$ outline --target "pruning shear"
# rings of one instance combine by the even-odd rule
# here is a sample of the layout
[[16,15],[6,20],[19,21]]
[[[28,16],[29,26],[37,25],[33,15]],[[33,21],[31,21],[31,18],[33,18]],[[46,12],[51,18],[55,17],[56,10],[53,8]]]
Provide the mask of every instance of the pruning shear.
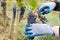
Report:
[[55,26],[49,23],[46,22],[48,21],[44,20],[44,17],[41,15],[45,15],[46,10],[44,10],[44,11],[38,14],[39,19],[43,19],[41,21],[42,21],[46,24],[50,24],[51,26]]

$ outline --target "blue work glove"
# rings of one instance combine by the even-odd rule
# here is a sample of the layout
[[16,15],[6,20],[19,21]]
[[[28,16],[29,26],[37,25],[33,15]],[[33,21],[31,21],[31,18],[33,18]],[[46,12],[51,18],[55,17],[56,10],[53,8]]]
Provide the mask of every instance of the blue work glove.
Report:
[[[43,14],[47,14],[51,12],[56,6],[56,3],[54,2],[46,2],[48,3],[44,3],[41,7],[41,9],[40,7],[38,13]],[[46,10],[45,11],[45,9],[46,9]]]
[[[44,6],[40,8],[38,13],[45,14],[51,13],[49,12],[51,11],[49,6]],[[46,10],[45,11],[45,9],[46,9]]]
[[51,25],[47,24],[31,24],[28,26],[26,26],[25,31],[26,36],[27,34],[27,38],[31,38],[30,39],[37,36],[42,36],[46,34],[53,34],[53,32],[51,28]]

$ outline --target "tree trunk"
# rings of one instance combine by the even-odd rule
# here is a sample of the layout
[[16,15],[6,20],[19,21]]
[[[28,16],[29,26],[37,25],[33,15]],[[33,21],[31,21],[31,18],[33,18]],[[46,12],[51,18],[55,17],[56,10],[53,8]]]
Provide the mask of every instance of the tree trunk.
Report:
[[13,27],[14,19],[12,15],[10,26],[10,34],[9,38],[12,40],[15,40],[13,39],[14,33],[13,35],[14,29],[14,25]]
[[[2,11],[3,21],[4,31],[4,33],[7,27],[6,23],[7,24],[6,12],[6,1],[2,2],[5,3],[1,5],[3,5],[2,7]],[[5,5],[4,6],[4,4],[5,4]]]

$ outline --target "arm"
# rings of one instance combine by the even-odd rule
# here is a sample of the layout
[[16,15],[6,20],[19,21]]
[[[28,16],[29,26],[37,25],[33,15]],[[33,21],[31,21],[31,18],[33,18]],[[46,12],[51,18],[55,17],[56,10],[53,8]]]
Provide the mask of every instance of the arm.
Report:
[[[41,13],[43,12],[45,13],[43,14],[48,14],[49,13],[53,10],[56,11],[60,11],[60,2],[49,2],[42,4],[43,5],[39,8],[39,12],[37,13]],[[48,10],[45,10],[46,9]],[[45,11],[46,12],[44,12],[44,11]]]
[[60,37],[60,27],[58,26],[53,26],[52,29],[56,37]]
[[56,11],[60,11],[60,2],[55,2],[56,4],[55,8],[52,10]]

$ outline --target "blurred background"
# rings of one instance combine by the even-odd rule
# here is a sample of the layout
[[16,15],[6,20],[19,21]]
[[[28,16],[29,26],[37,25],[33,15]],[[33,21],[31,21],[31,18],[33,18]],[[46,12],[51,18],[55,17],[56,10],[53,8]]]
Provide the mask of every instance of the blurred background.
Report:
[[[26,40],[27,38],[26,38],[26,35],[24,34],[24,30],[27,23],[27,17],[30,11],[26,9],[25,9],[24,16],[22,17],[22,19],[20,19],[21,18],[20,12],[22,11],[20,9],[21,8],[21,5],[20,4],[21,4],[20,0],[0,0],[0,40]],[[52,11],[50,14],[44,15],[45,16],[48,23],[50,23],[50,24],[54,24],[54,25],[60,26],[60,12],[55,12],[55,11]],[[41,6],[43,3],[45,3],[45,2],[57,1],[60,2],[60,0],[22,0],[23,4],[30,7],[31,8],[31,10],[34,10],[36,6]],[[36,37],[34,38],[34,40],[60,40],[59,38],[57,38],[51,35],[45,35],[46,36]],[[15,12],[16,11],[16,15],[14,19],[14,14],[13,13],[15,13],[13,12],[13,8],[16,8]],[[43,23],[37,18],[36,22],[37,21],[37,23]],[[2,2],[4,2],[4,5],[2,5]],[[33,4],[35,4],[33,5]],[[19,21],[21,21],[19,22]],[[20,20],[19,19],[20,19]]]

